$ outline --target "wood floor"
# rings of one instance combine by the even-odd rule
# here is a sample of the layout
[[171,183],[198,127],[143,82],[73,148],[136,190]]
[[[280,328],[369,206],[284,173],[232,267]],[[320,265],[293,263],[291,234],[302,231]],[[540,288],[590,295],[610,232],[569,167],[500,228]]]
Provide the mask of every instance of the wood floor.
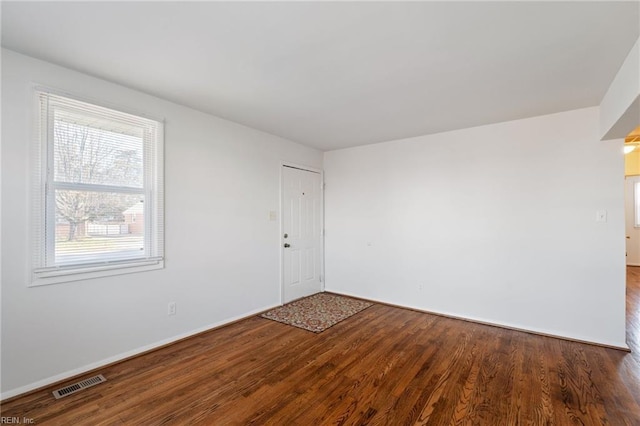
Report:
[[381,305],[375,305],[319,335],[262,318],[254,317],[101,370],[108,382],[57,401],[45,390],[4,403],[1,416],[27,417],[39,424],[82,425],[160,425],[169,424],[242,425],[409,424],[450,425],[640,425],[640,268],[628,268],[628,337],[633,353],[538,336]]

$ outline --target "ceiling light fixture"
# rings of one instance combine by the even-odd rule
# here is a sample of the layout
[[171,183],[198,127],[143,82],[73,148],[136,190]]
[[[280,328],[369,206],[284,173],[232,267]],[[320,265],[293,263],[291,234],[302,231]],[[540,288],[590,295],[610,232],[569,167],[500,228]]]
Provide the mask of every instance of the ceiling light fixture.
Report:
[[630,153],[634,151],[636,149],[636,145],[634,145],[626,144],[623,149],[625,155]]

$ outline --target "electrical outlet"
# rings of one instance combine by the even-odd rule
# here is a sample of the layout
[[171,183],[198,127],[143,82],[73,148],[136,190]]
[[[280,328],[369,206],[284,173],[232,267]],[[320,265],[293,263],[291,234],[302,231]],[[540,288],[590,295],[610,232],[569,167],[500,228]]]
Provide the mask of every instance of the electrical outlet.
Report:
[[170,302],[168,305],[168,314],[169,316],[177,314],[176,313],[176,302]]

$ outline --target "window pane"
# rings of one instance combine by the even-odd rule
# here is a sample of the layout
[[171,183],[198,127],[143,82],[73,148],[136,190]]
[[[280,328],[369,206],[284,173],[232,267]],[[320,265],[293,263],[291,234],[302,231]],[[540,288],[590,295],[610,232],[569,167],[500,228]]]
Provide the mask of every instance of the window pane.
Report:
[[67,190],[56,190],[55,251],[55,264],[90,263],[140,258],[145,256],[144,237],[145,230],[144,199],[143,194],[127,194],[102,192]]
[[109,185],[141,188],[143,184],[143,129],[139,126],[94,118],[64,109],[56,108],[54,114],[53,130],[54,142],[54,180],[60,182]]

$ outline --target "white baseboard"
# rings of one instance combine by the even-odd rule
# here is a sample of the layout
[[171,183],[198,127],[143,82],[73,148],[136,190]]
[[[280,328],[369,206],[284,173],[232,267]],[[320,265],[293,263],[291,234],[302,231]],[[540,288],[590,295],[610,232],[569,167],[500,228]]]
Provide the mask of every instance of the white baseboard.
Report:
[[117,362],[163,346],[200,333],[232,323],[258,314],[274,308],[281,305],[277,304],[272,306],[268,306],[248,312],[244,314],[237,316],[184,333],[141,347],[103,359],[99,361],[40,380],[18,388],[9,390],[0,394],[0,401],[2,401],[56,383]]
[[586,338],[560,334],[552,331],[535,328],[525,327],[505,322],[501,322],[474,317],[453,314],[446,312],[432,311],[422,308],[409,305],[402,305],[380,300],[373,299],[354,294],[347,293],[336,291],[329,289],[328,292],[357,298],[385,305],[393,306],[454,319],[503,328],[511,330],[529,333],[542,336],[556,338],[581,343],[595,345],[630,352],[630,348],[626,343],[598,341],[591,340]]

